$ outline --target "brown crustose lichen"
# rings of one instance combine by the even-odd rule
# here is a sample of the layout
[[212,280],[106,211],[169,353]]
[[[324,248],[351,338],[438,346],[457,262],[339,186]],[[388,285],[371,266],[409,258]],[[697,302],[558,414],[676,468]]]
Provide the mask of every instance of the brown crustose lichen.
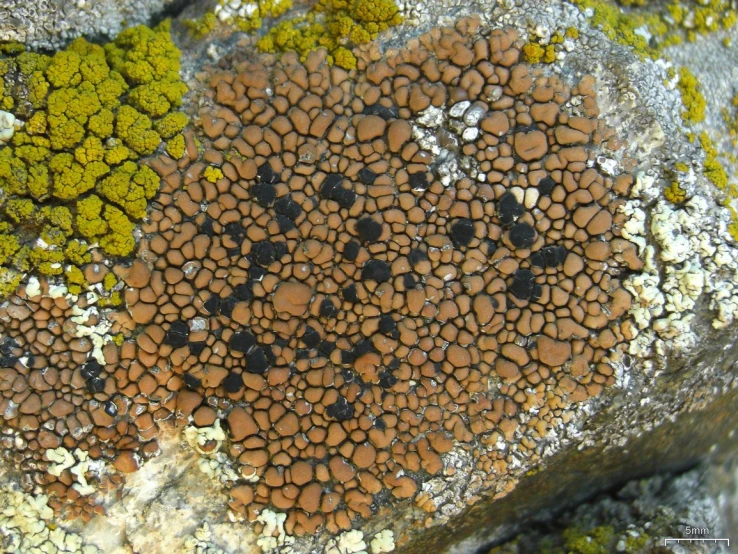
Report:
[[[213,72],[200,115],[199,148],[192,130],[187,132],[185,154],[177,161],[163,155],[151,164],[163,182],[139,249],[139,259],[121,275],[130,318],[120,315],[116,330],[142,325],[142,332],[106,357],[104,391],[93,395],[101,403],[116,394],[127,402],[104,420],[93,412],[86,445],[94,458],[129,451],[121,467],[132,470],[130,452],[155,451],[146,432],[168,421],[204,427],[221,420],[230,437],[223,447],[250,481],[231,484],[231,508],[253,520],[265,506],[288,514],[286,528],[290,535],[348,529],[356,517],[370,517],[381,498],[412,499],[429,512],[435,508],[419,490],[423,481],[444,471],[442,456],[457,447],[469,451],[491,485],[508,470],[512,450],[495,448],[503,440],[522,456],[536,456],[536,445],[551,428],[568,420],[570,406],[598,395],[615,380],[612,349],[632,336],[625,316],[632,300],[619,281],[625,270],[641,266],[634,245],[620,237],[619,199],[631,184],[630,176],[605,177],[594,161],[611,134],[598,117],[592,77],[572,87],[522,62],[522,42],[512,30],[479,30],[477,20],[462,20],[455,29],[436,29],[384,59],[370,47],[360,55],[356,72],[328,66],[325,52],[311,53],[303,64],[294,53],[234,61],[232,70]],[[78,414],[92,395],[72,379],[85,360],[69,352],[67,386]],[[37,348],[24,323],[8,312],[1,320],[23,349]],[[460,162],[449,170],[428,139]],[[50,432],[71,448],[81,441],[53,428]],[[12,376],[35,388],[26,370]],[[7,423],[18,430],[23,425],[18,416]]]

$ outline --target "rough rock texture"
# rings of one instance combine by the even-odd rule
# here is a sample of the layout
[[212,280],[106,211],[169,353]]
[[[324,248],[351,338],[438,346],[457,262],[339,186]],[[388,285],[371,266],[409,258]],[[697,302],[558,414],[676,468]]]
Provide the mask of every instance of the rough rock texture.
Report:
[[57,49],[78,36],[85,36],[89,38],[111,39],[125,27],[138,24],[151,24],[153,18],[161,18],[166,10],[176,10],[178,6],[185,3],[181,0],[120,0],[113,2],[102,0],[41,0],[30,2],[19,0],[9,0],[0,4],[0,41],[16,41],[24,43],[34,49]]
[[[623,486],[603,494],[565,513],[541,514],[513,540],[490,550],[490,554],[518,554],[543,552],[562,547],[575,552],[585,551],[588,546],[596,547],[603,552],[651,552],[660,547],[664,553],[669,552],[725,554],[733,550],[727,540],[735,524],[734,518],[736,477],[734,463],[702,465],[681,474],[662,474],[649,478],[630,481]],[[689,538],[694,540],[677,543],[674,538]]]

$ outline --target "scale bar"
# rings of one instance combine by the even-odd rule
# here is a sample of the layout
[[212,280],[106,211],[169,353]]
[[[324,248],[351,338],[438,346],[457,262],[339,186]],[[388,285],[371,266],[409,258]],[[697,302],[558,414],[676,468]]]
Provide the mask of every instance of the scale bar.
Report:
[[726,546],[730,546],[730,539],[726,538],[707,538],[704,537],[700,538],[664,538],[664,546],[667,546],[670,541],[678,543],[683,542],[711,542],[715,543],[722,542],[726,542]]

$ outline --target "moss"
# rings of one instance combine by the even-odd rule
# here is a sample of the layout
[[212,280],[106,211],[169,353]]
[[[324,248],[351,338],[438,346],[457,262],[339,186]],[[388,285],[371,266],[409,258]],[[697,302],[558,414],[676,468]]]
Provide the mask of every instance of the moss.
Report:
[[682,117],[685,122],[689,124],[694,124],[705,120],[705,115],[706,101],[700,90],[699,84],[696,78],[686,66],[679,69],[679,78],[678,87],[682,96],[682,102],[685,108],[685,112],[682,112]]
[[588,531],[572,528],[564,530],[563,534],[566,550],[572,554],[608,554],[614,550],[612,543],[616,537],[612,526],[600,526]]

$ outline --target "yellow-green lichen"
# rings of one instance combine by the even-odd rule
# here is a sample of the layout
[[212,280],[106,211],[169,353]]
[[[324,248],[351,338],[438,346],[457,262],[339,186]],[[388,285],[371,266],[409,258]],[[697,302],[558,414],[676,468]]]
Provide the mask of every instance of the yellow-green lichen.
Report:
[[103,279],[103,287],[106,291],[110,291],[114,288],[118,281],[113,272],[108,272]]
[[679,70],[679,80],[677,85],[681,93],[682,102],[686,110],[682,112],[682,117],[685,122],[689,124],[694,124],[705,120],[706,101],[700,90],[699,82],[687,67],[681,67]]
[[184,154],[186,147],[185,138],[181,135],[177,135],[167,143],[166,150],[171,157],[176,160],[180,159]]
[[319,0],[306,16],[299,16],[281,22],[270,28],[268,33],[258,41],[257,46],[262,52],[274,52],[295,51],[304,60],[309,53],[324,47],[328,52],[328,63],[350,70],[356,68],[357,59],[351,51],[354,46],[374,40],[381,32],[402,22],[402,16],[394,0]]
[[216,29],[217,19],[213,12],[206,12],[201,18],[193,20],[185,20],[185,24],[195,39],[199,39],[203,38],[212,32]]
[[204,169],[203,176],[208,182],[215,183],[220,179],[224,178],[224,175],[221,169],[211,166],[209,166]]
[[718,152],[706,131],[703,131],[699,137],[700,142],[705,153],[704,170],[705,176],[717,187],[722,190],[728,189],[728,176],[726,171],[718,158]]
[[68,285],[81,286],[77,269],[91,260],[90,248],[97,244],[107,255],[124,256],[133,253],[135,221],[145,216],[148,201],[156,194],[160,178],[138,159],[153,154],[169,139],[173,152],[185,145],[180,133],[187,123],[187,116],[175,111],[187,90],[179,75],[180,53],[171,40],[168,21],[154,28],[141,26],[128,29],[103,47],[80,38],[52,56],[4,47],[0,56],[0,106],[12,108],[15,116],[26,123],[0,151],[0,228],[12,224],[12,231],[0,230],[0,288],[4,294],[27,270],[53,275],[63,275]]
[[[729,28],[735,24],[736,14],[731,0],[669,0],[665,2],[658,2],[646,0],[616,0],[620,5],[626,8],[624,12],[627,16],[640,23],[646,25],[651,36],[651,45],[659,50],[669,46],[681,43],[684,38],[693,42],[698,36]],[[572,0],[579,4],[579,0]]]
[[572,528],[564,530],[563,535],[565,542],[566,551],[571,554],[608,554],[613,551],[615,536],[614,529],[610,526],[602,526],[586,531]]
[[658,57],[657,53],[648,43],[645,37],[636,30],[646,25],[646,18],[642,15],[632,12],[626,13],[616,4],[609,0],[572,0],[573,3],[579,6],[581,10],[591,10],[592,14],[591,20],[592,24],[600,28],[607,37],[612,40],[630,47],[642,57]]
[[686,198],[686,192],[679,186],[678,182],[674,181],[671,185],[664,190],[664,196],[671,202],[677,204],[684,202]]
[[556,59],[556,53],[554,44],[541,45],[541,44],[533,40],[532,40],[523,46],[523,55],[525,60],[529,63],[553,63]]

